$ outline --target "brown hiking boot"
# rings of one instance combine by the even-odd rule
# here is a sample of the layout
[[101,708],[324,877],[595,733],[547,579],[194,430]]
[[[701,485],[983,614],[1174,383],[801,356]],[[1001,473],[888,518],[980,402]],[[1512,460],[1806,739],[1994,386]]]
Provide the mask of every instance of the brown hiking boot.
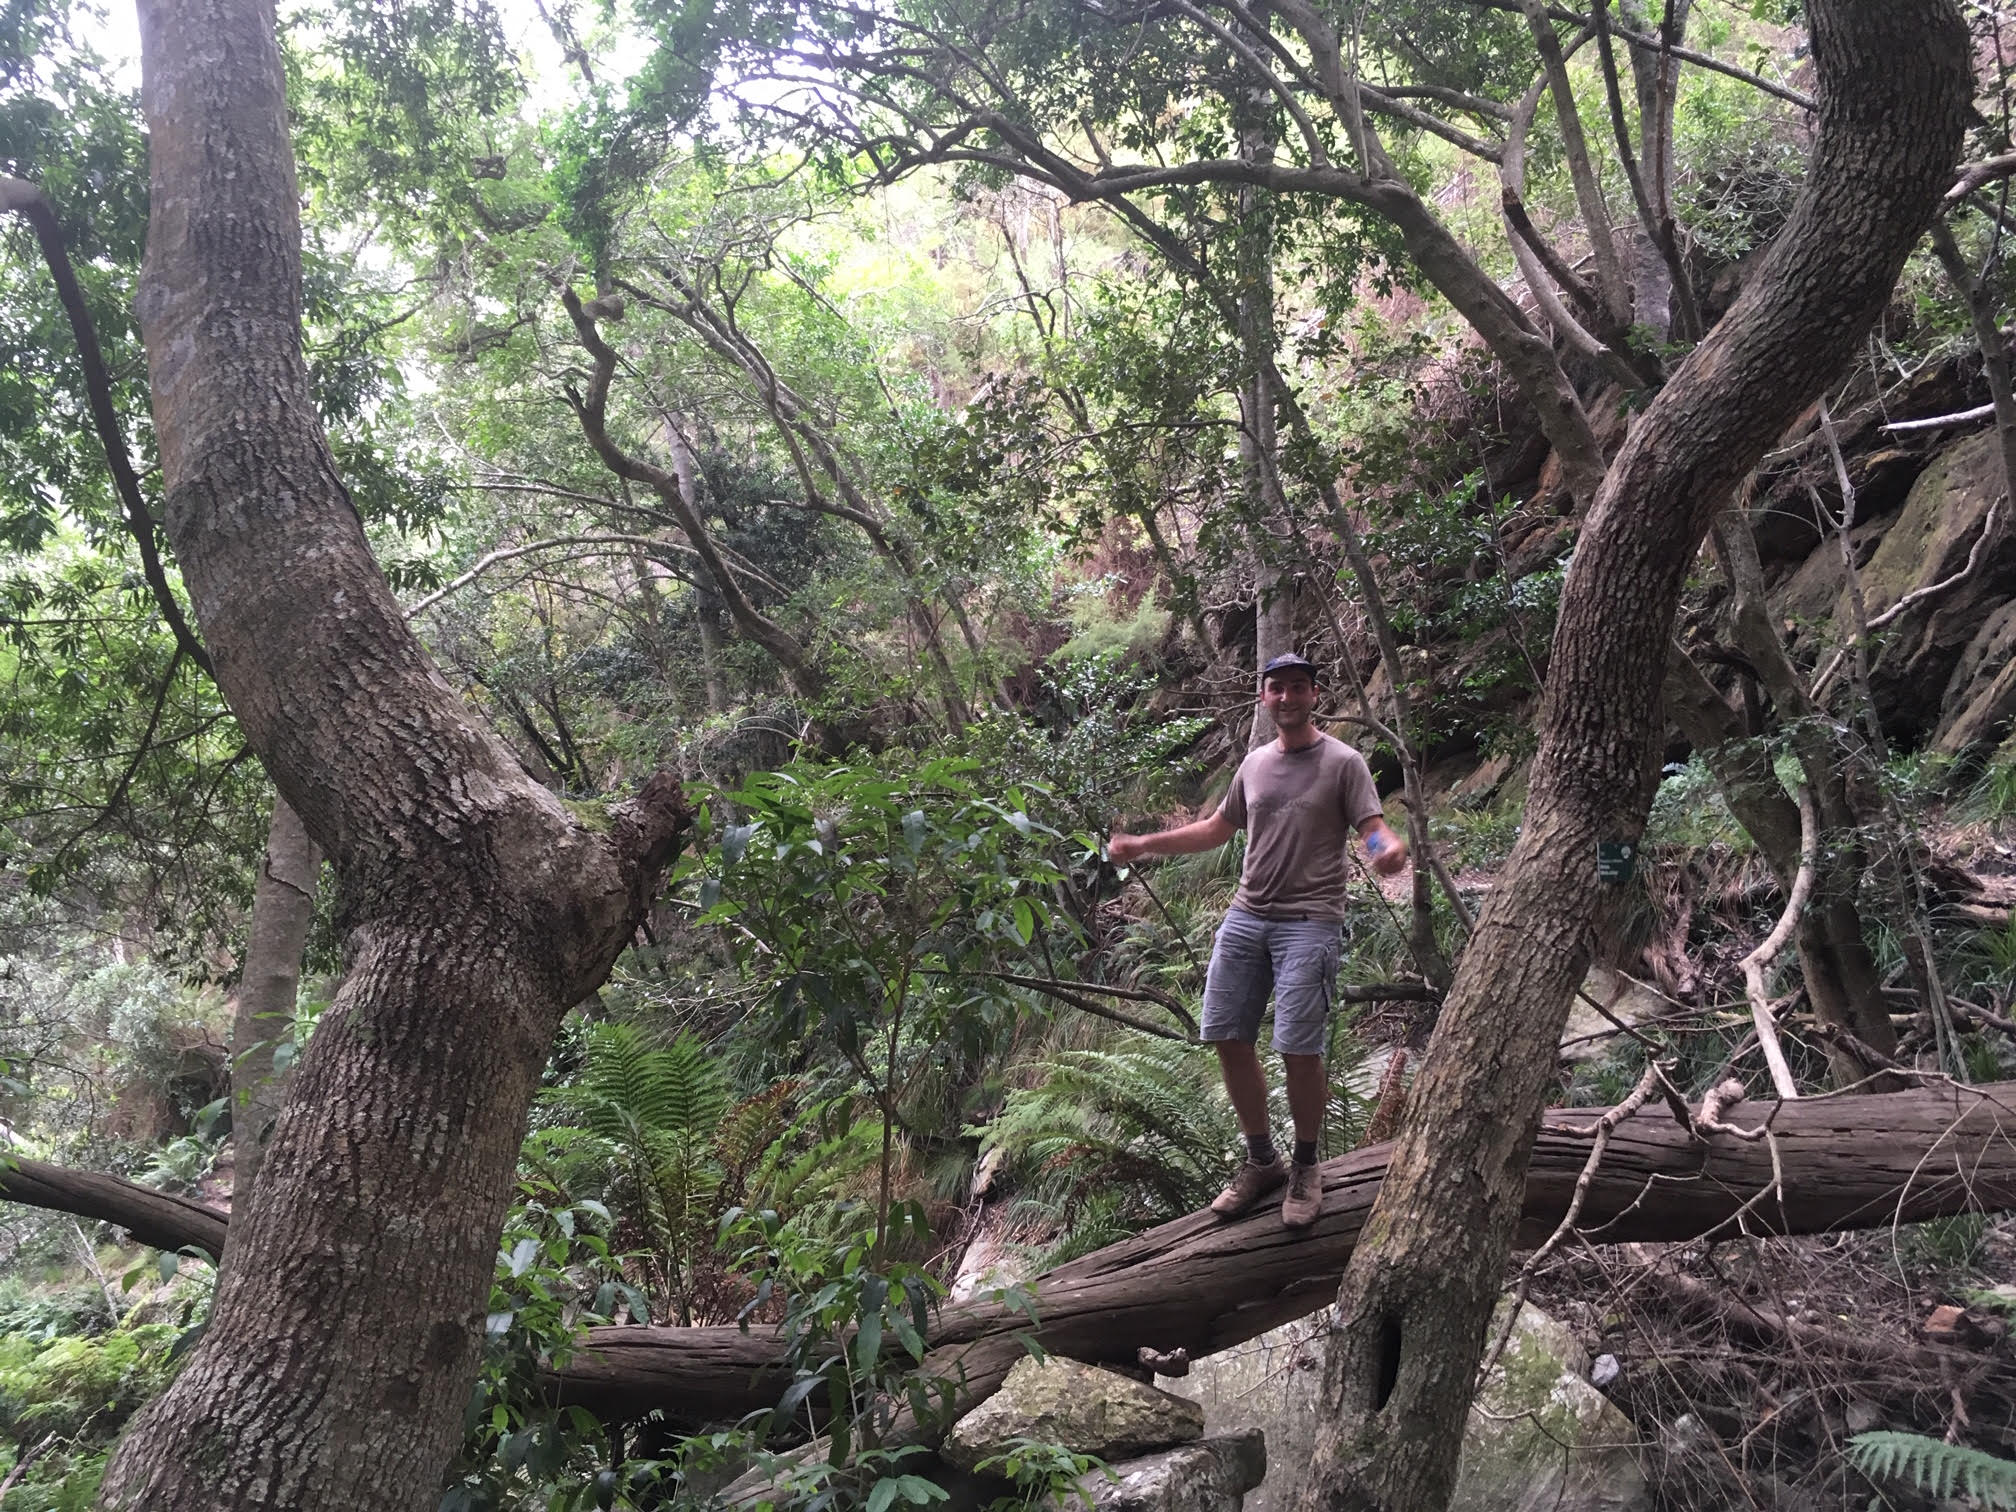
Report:
[[1295,1229],[1305,1228],[1313,1224],[1321,1213],[1323,1199],[1323,1183],[1319,1167],[1313,1164],[1307,1165],[1291,1163],[1288,1190],[1281,1207],[1281,1218],[1284,1226]]
[[1289,1179],[1286,1166],[1278,1154],[1269,1163],[1260,1164],[1248,1159],[1243,1161],[1232,1181],[1210,1204],[1210,1210],[1220,1218],[1235,1218],[1245,1213],[1261,1200],[1282,1186]]

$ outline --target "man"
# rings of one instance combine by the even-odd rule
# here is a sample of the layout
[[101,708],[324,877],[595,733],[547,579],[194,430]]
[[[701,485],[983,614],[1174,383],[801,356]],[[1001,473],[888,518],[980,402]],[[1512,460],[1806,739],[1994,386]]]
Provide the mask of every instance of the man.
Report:
[[[1217,1050],[1225,1086],[1245,1138],[1246,1158],[1230,1184],[1210,1206],[1222,1218],[1236,1217],[1285,1184],[1282,1221],[1293,1229],[1314,1223],[1323,1197],[1315,1156],[1328,1096],[1324,1054],[1339,958],[1353,828],[1363,838],[1374,870],[1390,876],[1406,865],[1407,847],[1385,824],[1371,771],[1357,751],[1317,729],[1311,718],[1318,692],[1316,668],[1293,653],[1273,658],[1263,670],[1260,703],[1276,722],[1277,739],[1248,753],[1217,812],[1193,823],[1145,836],[1115,831],[1108,843],[1112,862],[1125,866],[1143,856],[1191,854],[1224,844],[1240,827],[1249,830],[1241,883],[1216,939],[1205,988],[1201,1037]],[[1270,990],[1275,1000],[1274,1048],[1283,1058],[1295,1138],[1292,1162],[1285,1167],[1273,1143],[1267,1108],[1267,1087],[1255,1045]]]

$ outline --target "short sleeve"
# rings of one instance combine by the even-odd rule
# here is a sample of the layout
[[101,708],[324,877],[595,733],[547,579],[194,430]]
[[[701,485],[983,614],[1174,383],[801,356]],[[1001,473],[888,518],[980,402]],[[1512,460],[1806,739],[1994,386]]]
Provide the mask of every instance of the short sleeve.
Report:
[[1244,781],[1247,762],[1243,760],[1236,772],[1218,811],[1235,829],[1245,829],[1247,820],[1247,804]]
[[1340,814],[1353,830],[1368,820],[1383,815],[1383,805],[1378,795],[1375,781],[1366,760],[1355,750],[1345,745],[1339,776]]

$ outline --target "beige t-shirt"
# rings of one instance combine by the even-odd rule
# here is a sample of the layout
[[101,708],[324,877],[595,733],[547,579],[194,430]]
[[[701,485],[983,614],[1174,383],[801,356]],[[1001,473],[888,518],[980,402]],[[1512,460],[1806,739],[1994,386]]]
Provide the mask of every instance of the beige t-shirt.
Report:
[[1236,772],[1219,812],[1235,827],[1249,830],[1241,882],[1232,906],[1266,919],[1343,919],[1349,871],[1348,848],[1357,825],[1383,812],[1370,769],[1361,754],[1333,737],[1324,734],[1312,745],[1285,752],[1276,741],[1248,754]]

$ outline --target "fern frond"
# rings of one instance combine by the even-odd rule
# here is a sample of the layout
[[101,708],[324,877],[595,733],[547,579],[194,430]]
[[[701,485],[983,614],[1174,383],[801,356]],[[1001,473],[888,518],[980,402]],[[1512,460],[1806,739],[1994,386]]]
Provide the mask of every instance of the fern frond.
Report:
[[1848,1455],[1857,1470],[1869,1478],[1904,1481],[1920,1492],[1937,1499],[1962,1494],[1992,1509],[2016,1509],[2016,1463],[1973,1448],[1949,1444],[1938,1438],[1902,1431],[1874,1431],[1856,1435],[1849,1440]]

